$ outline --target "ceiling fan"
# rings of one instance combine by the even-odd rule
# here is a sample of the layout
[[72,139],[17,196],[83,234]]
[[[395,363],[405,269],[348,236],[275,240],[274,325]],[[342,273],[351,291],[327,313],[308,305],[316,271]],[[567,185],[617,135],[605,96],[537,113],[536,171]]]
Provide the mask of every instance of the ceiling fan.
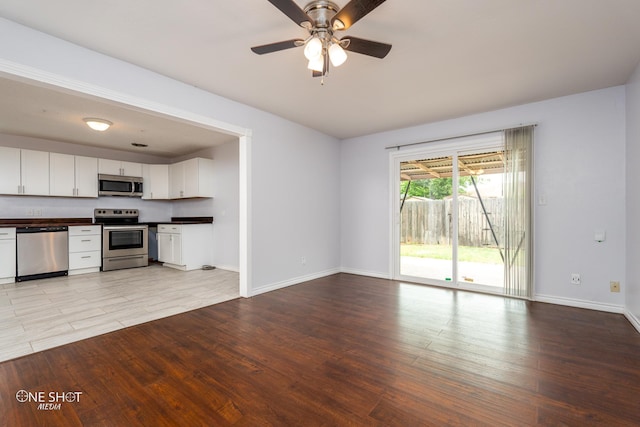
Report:
[[297,24],[309,31],[309,36],[305,39],[293,39],[254,47],[250,49],[255,53],[261,55],[291,48],[304,46],[304,54],[309,61],[308,66],[314,77],[325,77],[328,73],[330,64],[336,67],[345,62],[347,58],[345,50],[378,58],[384,58],[389,52],[392,46],[384,43],[348,36],[338,39],[333,33],[346,30],[386,0],[351,0],[341,9],[333,2],[326,0],[315,0],[306,5],[303,11],[293,0],[267,0]]

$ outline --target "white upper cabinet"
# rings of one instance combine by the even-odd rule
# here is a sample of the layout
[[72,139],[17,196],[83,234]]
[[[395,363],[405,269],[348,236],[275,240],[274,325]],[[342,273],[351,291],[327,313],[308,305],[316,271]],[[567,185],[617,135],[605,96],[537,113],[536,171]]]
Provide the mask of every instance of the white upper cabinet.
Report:
[[152,200],[164,200],[169,199],[169,165],[150,165],[144,164],[142,169],[143,185],[143,199]]
[[45,152],[4,147],[0,147],[0,194],[49,195],[49,153]]
[[122,175],[121,161],[105,159],[99,159],[99,173],[101,174],[118,175]]
[[206,197],[213,197],[213,159],[195,158],[170,165],[169,168],[170,189],[169,194],[171,199]]
[[184,162],[180,162],[169,165],[169,195],[171,199],[177,199],[183,197],[184,191]]
[[36,151],[32,150],[21,150],[21,168],[22,194],[29,195],[49,195],[49,152]]
[[98,159],[89,157],[77,156],[55,153],[50,153],[50,195],[55,196],[80,197],[98,197],[97,175],[98,167]]
[[56,153],[50,153],[50,195],[55,196],[75,196],[75,160],[73,155],[69,155]]
[[141,163],[137,163],[124,161],[104,159],[99,159],[99,173],[102,174],[117,175],[126,176],[141,177],[143,176]]
[[139,163],[22,149],[9,147],[0,147],[0,194],[17,195],[29,195],[71,197],[98,197],[98,174],[143,177],[143,199],[152,200],[163,200],[213,197],[214,161],[210,159],[195,158],[169,165],[163,164],[144,165]]
[[123,161],[122,163],[122,167],[123,173],[121,174],[125,176],[142,177],[142,164],[138,163]]
[[7,147],[0,147],[0,194],[21,194],[20,159],[20,149]]
[[76,197],[98,197],[98,159],[96,158],[80,156],[75,156],[75,169]]

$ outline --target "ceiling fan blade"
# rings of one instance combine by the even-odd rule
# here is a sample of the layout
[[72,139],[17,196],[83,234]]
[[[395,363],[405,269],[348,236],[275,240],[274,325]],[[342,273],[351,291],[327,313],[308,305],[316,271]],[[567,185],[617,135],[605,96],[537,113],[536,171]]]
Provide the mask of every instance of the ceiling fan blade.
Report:
[[333,17],[331,22],[334,30],[346,30],[356,22],[365,16],[385,1],[386,0],[351,0]]
[[300,46],[305,42],[301,39],[292,39],[288,40],[269,44],[258,46],[252,47],[251,50],[255,53],[260,55],[274,52]]
[[293,0],[267,0],[271,3],[298,25],[305,27],[307,25],[303,25],[306,21],[309,25],[309,28],[313,26],[314,22]]
[[359,38],[348,36],[340,40],[349,40],[348,45],[344,49],[349,51],[358,53],[382,59],[388,54],[392,47],[392,45]]

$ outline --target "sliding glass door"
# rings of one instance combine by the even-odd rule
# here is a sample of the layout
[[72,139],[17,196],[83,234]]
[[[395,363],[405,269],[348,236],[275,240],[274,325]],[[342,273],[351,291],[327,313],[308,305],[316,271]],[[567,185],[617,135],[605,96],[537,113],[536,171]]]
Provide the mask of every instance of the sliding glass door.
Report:
[[457,276],[459,281],[463,283],[487,286],[502,289],[504,285],[504,256],[503,252],[504,236],[504,208],[503,187],[504,151],[492,150],[475,153],[458,155],[458,186],[460,193],[457,198],[458,250]]
[[530,229],[527,225],[530,221],[530,166],[531,147],[510,143],[504,131],[480,137],[431,146],[405,153],[395,153],[391,155],[394,173],[393,192],[395,220],[394,233],[394,277],[437,285],[454,286],[526,297],[530,295]]
[[400,207],[400,275],[410,276],[449,282],[453,280],[453,231],[451,189],[453,179],[452,172],[453,156],[418,158],[400,163],[400,190],[402,199]]

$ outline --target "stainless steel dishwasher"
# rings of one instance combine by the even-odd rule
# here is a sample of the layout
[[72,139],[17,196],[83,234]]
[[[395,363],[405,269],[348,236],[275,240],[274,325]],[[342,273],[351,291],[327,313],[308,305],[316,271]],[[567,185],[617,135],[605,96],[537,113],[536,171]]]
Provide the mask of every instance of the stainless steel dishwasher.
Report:
[[68,226],[50,226],[48,227],[20,227],[16,229],[17,261],[17,272],[16,281],[21,281],[49,277],[67,275],[69,254],[68,247]]

